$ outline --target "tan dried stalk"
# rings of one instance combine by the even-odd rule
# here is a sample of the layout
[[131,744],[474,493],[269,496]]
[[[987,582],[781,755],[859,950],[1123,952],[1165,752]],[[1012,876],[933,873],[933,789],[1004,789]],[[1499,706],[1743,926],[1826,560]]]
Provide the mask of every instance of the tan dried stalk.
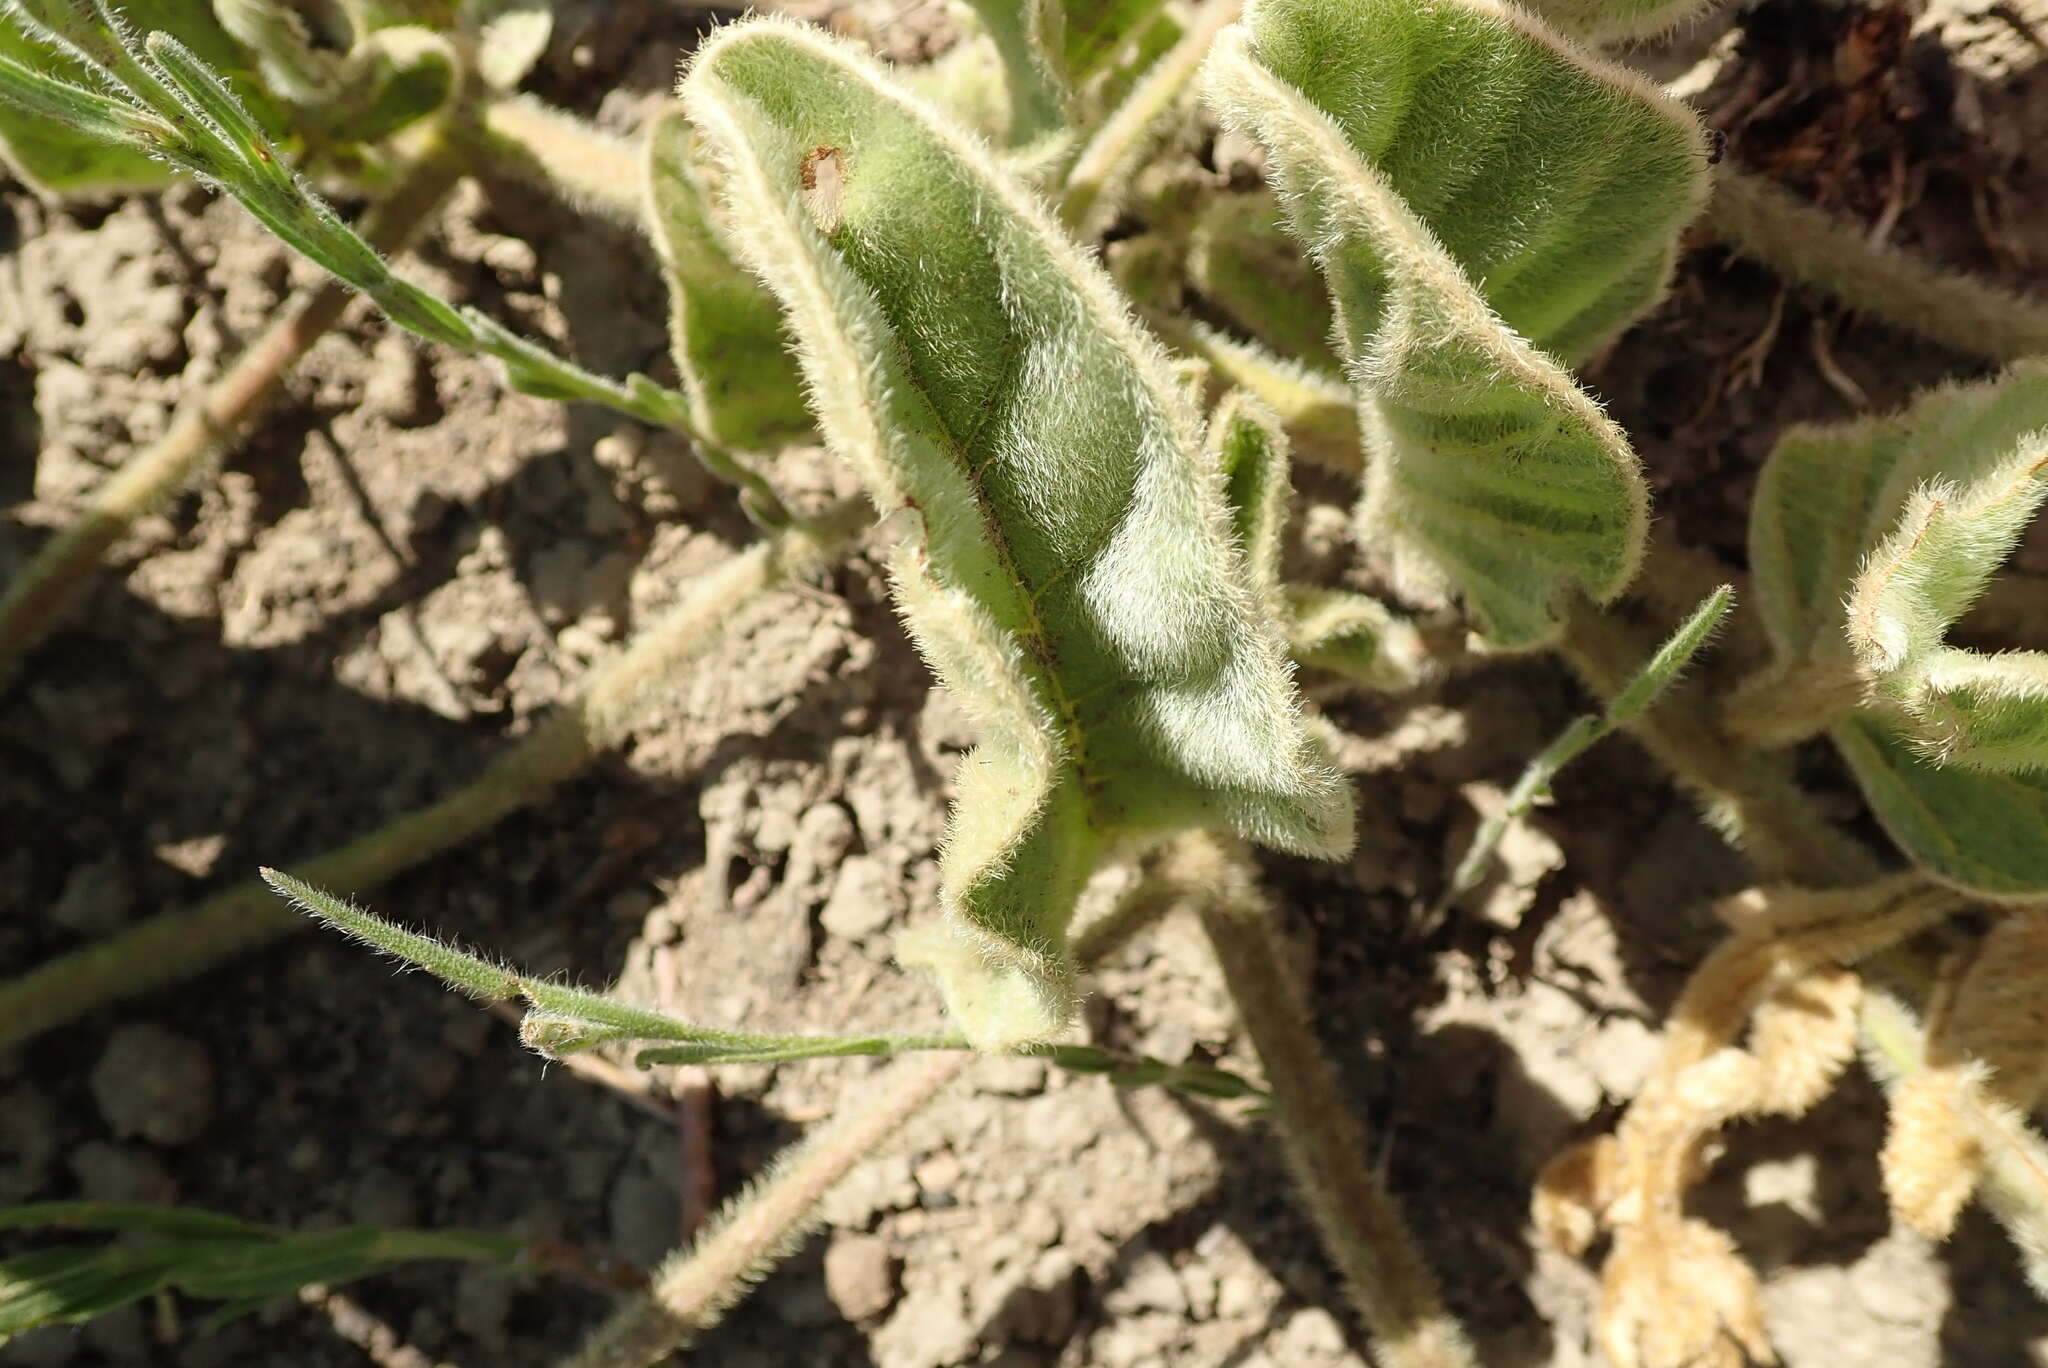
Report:
[[[634,703],[708,648],[737,609],[776,585],[804,575],[842,555],[869,517],[865,501],[853,500],[834,507],[806,529],[790,529],[758,542],[692,582],[683,599],[621,654],[592,672],[582,699],[566,706],[488,765],[477,779],[448,797],[404,815],[336,849],[291,866],[289,873],[337,893],[361,893],[456,846],[539,800],[624,738]],[[241,953],[316,924],[283,905],[263,883],[252,879],[185,909],[164,913],[0,985],[0,1049],[7,1049],[97,1007],[197,975]]]
[[1930,1011],[1921,1067],[1892,1093],[1890,1127],[1881,1159],[1886,1190],[1897,1218],[1932,1238],[1945,1239],[1985,1175],[1988,1156],[1984,1132],[1986,1115],[2023,1115],[2038,1106],[2048,1088],[2048,910],[2034,909],[2006,912],[1958,967]]
[[[1909,873],[1863,887],[1818,892],[1796,889],[1753,890],[1722,905],[1735,933],[1701,965],[1672,1010],[1659,1066],[1614,1133],[1574,1147],[1548,1166],[1537,1185],[1533,1219],[1549,1240],[1572,1253],[1583,1252],[1601,1227],[1615,1231],[1615,1246],[1603,1272],[1602,1343],[1618,1368],[1738,1368],[1747,1360],[1775,1362],[1763,1329],[1755,1279],[1725,1235],[1683,1215],[1684,1192],[1705,1172],[1705,1146],[1719,1128],[1747,1116],[1801,1114],[1825,1096],[1854,1052],[1861,983],[1848,966],[1941,921],[1965,904],[1962,896]],[[1747,1049],[1734,1044],[1747,1025]]]
[[968,1052],[904,1058],[888,1066],[866,1102],[817,1130],[787,1152],[744,1193],[729,1202],[692,1246],[671,1256],[655,1274],[646,1293],[624,1306],[565,1364],[563,1368],[643,1368],[692,1343],[813,1228],[819,1202],[854,1166],[869,1156],[975,1057]]
[[1398,1207],[1365,1160],[1371,1149],[1356,1117],[1345,1105],[1334,1073],[1319,1044],[1303,991],[1290,969],[1267,903],[1255,885],[1243,851],[1206,836],[1177,841],[1173,854],[1178,877],[1211,891],[1201,905],[1202,922],[1244,1023],[1264,1065],[1283,1152],[1326,1248],[1390,1368],[1466,1368],[1476,1362],[1465,1335],[1443,1306],[1436,1279],[1418,1250]]
[[1874,244],[1859,227],[1845,224],[1767,180],[1725,165],[1718,168],[1705,224],[1734,247],[1793,280],[1831,292],[1861,312],[1932,339],[1963,354],[2001,362],[2048,351],[2048,305],[1972,278],[1938,269],[1914,257]]

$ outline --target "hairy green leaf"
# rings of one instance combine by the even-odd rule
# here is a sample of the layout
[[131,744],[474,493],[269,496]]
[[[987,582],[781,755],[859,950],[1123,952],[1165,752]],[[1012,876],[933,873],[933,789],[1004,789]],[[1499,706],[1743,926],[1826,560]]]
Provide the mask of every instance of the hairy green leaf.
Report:
[[1366,594],[1321,586],[1296,584],[1287,587],[1286,618],[1291,654],[1300,664],[1344,675],[1372,689],[1391,692],[1412,689],[1430,677],[1434,669],[1427,647],[1414,624]]
[[1991,899],[2036,900],[2048,892],[2048,771],[1985,773],[1935,766],[1919,756],[1913,744],[1876,718],[1859,714],[1837,724],[1831,732],[1882,827],[1913,861],[1944,882]]
[[1896,529],[1871,552],[1850,596],[1847,614],[1849,643],[1866,678],[1909,719],[1912,732],[1929,758],[1940,764],[1999,771],[2048,768],[2048,656],[2034,651],[1985,655],[1944,645],[1946,632],[1979,595],[2019,539],[2048,490],[2048,429],[2028,433],[2002,462],[1965,488],[1943,481],[1923,485],[1910,497]]
[[551,1059],[619,1042],[670,1041],[684,1043],[678,1048],[642,1051],[640,1063],[736,1063],[955,1048],[965,1043],[957,1037],[882,1035],[816,1036],[720,1030],[622,1002],[607,995],[552,983],[500,966],[434,938],[404,929],[277,870],[263,869],[262,878],[298,910],[413,967],[426,970],[457,991],[486,1002],[523,998],[530,1006],[520,1025],[521,1042]]
[[1362,518],[1369,536],[1390,538],[1404,588],[1417,593],[1461,593],[1481,632],[1500,648],[1536,646],[1555,633],[1557,602],[1574,591],[1605,601],[1627,585],[1642,553],[1647,499],[1627,440],[1553,359],[1586,356],[1653,304],[1666,286],[1678,232],[1705,196],[1705,145],[1694,117],[1631,75],[1582,55],[1527,17],[1470,0],[1260,0],[1220,42],[1210,64],[1210,96],[1226,121],[1260,140],[1295,236],[1310,246],[1332,294],[1340,348],[1357,393],[1370,461]]
[[[107,128],[79,126],[86,113],[72,119],[53,118],[51,110],[35,110],[8,98],[8,83],[0,78],[0,151],[28,183],[57,195],[87,195],[153,189],[171,180],[173,166],[134,141],[109,142]],[[100,85],[77,54],[54,40],[59,34],[90,33],[112,42],[113,32],[102,18],[68,0],[37,0],[12,11],[0,4],[0,61],[10,61],[32,73],[52,78],[82,92],[96,92]],[[256,82],[241,51],[217,21],[210,0],[129,0],[119,6],[122,21],[142,34],[162,30],[176,35],[226,75],[243,99],[253,105],[272,127],[278,127],[275,110]],[[53,21],[44,32],[40,20]]]
[[1069,1019],[1073,979],[1064,939],[1080,887],[1108,842],[1215,821],[1282,848],[1327,855],[1349,845],[1349,799],[1301,720],[1278,634],[1262,621],[1229,537],[1219,475],[1204,455],[1200,418],[1156,343],[1137,328],[1101,271],[1059,231],[1043,207],[962,134],[861,55],[813,30],[765,19],[724,30],[702,49],[682,87],[685,106],[726,164],[722,188],[752,231],[736,242],[788,309],[823,432],[886,511],[909,510],[914,533],[892,560],[900,605],[921,648],[982,729],[983,743],[965,760],[942,867],[945,928],[905,948],[940,984],[969,1039],[987,1048],[1043,1039]]
[[1737,700],[1762,709],[1771,694],[1806,689],[1819,701],[1805,710],[1830,729],[1881,824],[1911,859],[1944,880],[1985,896],[2015,898],[2048,892],[2048,687],[2040,657],[2028,652],[1986,656],[1947,647],[1941,639],[2003,558],[2041,494],[2040,432],[2048,426],[2048,363],[2026,361],[1995,380],[1934,390],[1900,414],[1792,431],[1782,438],[1762,469],[1752,514],[1750,553],[1759,605],[1777,657],[1772,671]]
[[694,136],[680,109],[668,109],[658,116],[646,135],[649,221],[670,291],[671,351],[689,401],[693,427],[710,441],[745,452],[771,452],[809,436],[813,428],[795,361],[788,351],[780,306],[766,289],[734,260],[712,215],[692,152]]
[[2048,363],[2027,361],[1989,382],[1940,388],[1923,395],[1906,411],[1832,426],[1794,428],[1779,440],[1759,475],[1748,542],[1760,614],[1781,663],[1848,672],[1856,669],[1843,605],[1867,558],[1899,524],[1916,490],[1926,485],[1973,485],[2013,455],[2026,435],[2048,426]]
[[1648,39],[1667,32],[1714,9],[1717,0],[1525,0],[1525,7],[1564,33],[1593,40]]
[[1202,297],[1236,325],[1284,355],[1334,374],[1343,366],[1333,346],[1334,323],[1329,296],[1319,275],[1287,228],[1282,208],[1269,192],[1218,194],[1203,206],[1190,239],[1187,266],[1189,280]]
[[1276,415],[1241,392],[1233,392],[1218,407],[1211,420],[1211,441],[1224,474],[1234,530],[1246,556],[1248,572],[1270,615],[1282,623],[1292,655],[1299,662],[1345,674],[1375,689],[1411,688],[1428,673],[1427,653],[1415,627],[1366,595],[1321,586],[1291,585],[1283,582],[1281,552],[1292,486],[1287,440]]

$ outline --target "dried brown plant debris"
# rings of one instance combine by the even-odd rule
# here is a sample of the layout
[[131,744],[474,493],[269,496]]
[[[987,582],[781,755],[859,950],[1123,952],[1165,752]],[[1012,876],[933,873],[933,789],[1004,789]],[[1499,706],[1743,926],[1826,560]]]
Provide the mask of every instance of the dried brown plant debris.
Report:
[[1776,1362],[1763,1326],[1756,1279],[1726,1235],[1684,1214],[1684,1196],[1711,1164],[1710,1148],[1721,1126],[1750,1116],[1803,1114],[1828,1093],[1855,1051],[1861,980],[1848,966],[1947,917],[1963,904],[1962,896],[1911,874],[1841,890],[1754,889],[1728,900],[1718,909],[1734,931],[1703,963],[1673,1007],[1661,1063],[1614,1132],[1575,1144],[1547,1166],[1537,1185],[1531,1215],[1545,1238],[1568,1252],[1583,1253],[1603,1229],[1614,1235],[1605,1266],[1598,1335],[1617,1368],[1739,1368],[1744,1362]]

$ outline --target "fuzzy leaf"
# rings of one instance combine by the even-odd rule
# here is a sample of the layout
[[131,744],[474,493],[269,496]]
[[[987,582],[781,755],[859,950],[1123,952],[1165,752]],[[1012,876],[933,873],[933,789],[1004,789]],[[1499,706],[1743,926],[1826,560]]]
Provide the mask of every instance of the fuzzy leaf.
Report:
[[[2012,898],[2048,891],[2048,773],[1981,773],[1932,763],[1939,756],[1998,772],[2041,764],[2044,704],[2039,658],[2029,654],[1980,656],[1941,645],[1942,634],[1978,591],[2024,520],[2021,503],[2038,495],[2038,476],[2029,472],[2030,435],[2048,426],[2048,363],[2026,361],[1993,381],[1932,391],[1903,413],[1829,427],[1797,428],[1780,440],[1761,472],[1749,536],[1758,602],[1784,679],[1867,679],[1878,686],[1877,706],[1834,721],[1832,733],[1887,834],[1915,861],[1944,880],[1986,896]],[[1940,505],[1933,493],[1960,487],[1970,492]],[[1976,495],[1993,497],[1973,516]]]
[[[57,195],[89,195],[154,189],[170,182],[173,168],[138,147],[109,143],[102,136],[68,127],[10,102],[0,87],[0,153],[32,185]],[[241,97],[275,128],[276,110],[256,83],[240,50],[216,20],[210,0],[129,0],[118,7],[125,22],[140,33],[162,30],[176,35],[227,76]],[[68,33],[74,24],[87,25],[100,35],[110,33],[104,25],[73,11],[67,0],[39,0],[35,8],[0,14],[0,59],[10,59],[31,70],[86,90],[99,90],[100,83],[73,54],[36,35],[22,21],[44,11]]]
[[670,292],[671,351],[689,401],[693,428],[711,441],[744,452],[771,452],[807,437],[813,429],[794,359],[790,356],[780,308],[771,294],[733,259],[712,217],[692,154],[693,133],[679,110],[670,109],[659,115],[646,136],[649,219]]
[[1893,841],[1919,865],[1944,882],[1990,899],[2036,900],[2048,891],[2048,771],[1981,773],[1932,765],[1916,753],[1914,745],[1880,720],[1861,713],[1836,725],[1830,734],[1848,762],[1874,814]]
[[1992,381],[1932,390],[1903,412],[1837,425],[1795,428],[1782,437],[1760,472],[1749,537],[1749,556],[1756,583],[1758,606],[1781,665],[1854,672],[1844,603],[1865,561],[1900,522],[1917,489],[1932,484],[1971,485],[2014,456],[2023,438],[2048,425],[2048,362],[2024,362]]
[[1528,0],[1523,6],[1564,33],[1592,40],[1648,39],[1670,31],[1714,8],[1717,0]]
[[1203,207],[1189,242],[1188,277],[1201,296],[1238,326],[1284,355],[1335,374],[1342,368],[1332,345],[1333,321],[1329,297],[1315,269],[1288,231],[1280,204],[1267,192],[1216,195]]
[[545,1057],[556,1058],[616,1042],[683,1041],[681,1048],[642,1051],[639,1063],[735,1063],[956,1048],[964,1044],[958,1037],[882,1035],[852,1036],[787,1035],[721,1030],[625,1003],[607,995],[548,982],[500,966],[428,936],[406,930],[277,870],[263,869],[261,877],[298,910],[413,967],[426,970],[457,991],[486,1002],[523,998],[529,1007],[519,1026],[522,1042]]
[[1287,624],[1291,654],[1301,664],[1345,675],[1372,689],[1392,692],[1415,688],[1433,671],[1427,647],[1415,625],[1368,595],[1313,585],[1289,585],[1286,592]]
[[[1138,329],[1104,275],[973,139],[891,81],[873,61],[811,29],[767,19],[728,28],[704,46],[681,87],[686,108],[726,163],[722,189],[751,231],[736,243],[786,306],[827,444],[852,464],[884,511],[911,510],[915,533],[892,560],[900,607],[923,652],[980,725],[983,742],[965,761],[941,871],[945,926],[906,945],[905,955],[935,976],[970,1040],[987,1048],[1045,1038],[1067,1022],[1073,1000],[1065,936],[1080,886],[1108,841],[1214,822],[1293,851],[1331,855],[1350,843],[1349,798],[1302,722],[1278,634],[1262,621],[1230,540],[1218,473],[1205,462],[1200,418],[1156,343]],[[815,172],[833,161],[830,196]]]
[[1210,64],[1210,95],[1226,122],[1260,140],[1295,236],[1311,246],[1333,298],[1340,348],[1358,395],[1370,459],[1362,517],[1368,537],[1392,539],[1397,571],[1410,591],[1462,594],[1482,633],[1500,648],[1537,646],[1556,631],[1555,602],[1573,591],[1609,600],[1629,582],[1641,554],[1648,499],[1624,436],[1546,352],[1573,359],[1590,353],[1655,302],[1671,271],[1677,232],[1699,207],[1705,191],[1705,149],[1696,120],[1635,77],[1579,54],[1518,12],[1457,0],[1420,7],[1403,0],[1262,0],[1220,42]]
[[1291,653],[1297,661],[1348,675],[1374,688],[1397,689],[1415,686],[1427,671],[1426,649],[1414,627],[1366,595],[1318,586],[1288,585],[1282,581],[1281,551],[1292,489],[1287,440],[1275,415],[1240,392],[1233,392],[1218,407],[1211,421],[1211,441],[1223,473],[1235,534],[1244,551],[1252,584],[1287,635]]
[[1965,488],[1941,480],[1921,486],[1910,498],[1896,529],[1871,552],[1850,596],[1847,619],[1849,644],[1865,677],[1910,720],[1907,727],[1929,759],[1940,764],[1995,771],[2048,769],[2048,655],[2029,651],[1987,655],[1945,646],[1945,633],[1981,593],[1998,566],[2013,549],[2048,490],[2048,430],[2025,435],[2004,460]]

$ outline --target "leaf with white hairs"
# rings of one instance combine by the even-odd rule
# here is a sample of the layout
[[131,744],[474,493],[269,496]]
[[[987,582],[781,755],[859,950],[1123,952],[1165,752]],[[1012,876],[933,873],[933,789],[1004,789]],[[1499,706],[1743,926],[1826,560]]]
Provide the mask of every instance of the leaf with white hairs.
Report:
[[1209,64],[1209,97],[1226,122],[1260,141],[1292,229],[1320,265],[1337,315],[1337,340],[1358,397],[1369,459],[1362,523],[1367,538],[1389,540],[1404,589],[1427,596],[1461,595],[1483,635],[1498,648],[1535,647],[1556,634],[1559,603],[1573,593],[1608,601],[1633,578],[1647,527],[1647,496],[1626,438],[1557,362],[1586,357],[1655,303],[1667,285],[1679,232],[1705,198],[1705,145],[1695,118],[1637,78],[1580,53],[1522,13],[1473,0],[1418,6],[1402,0],[1259,0],[1219,42]]
[[942,867],[943,927],[906,945],[906,958],[933,972],[968,1038],[988,1048],[1043,1039],[1066,1025],[1074,1000],[1065,936],[1082,883],[1111,843],[1211,823],[1295,852],[1333,856],[1351,842],[1350,798],[1301,718],[1278,630],[1265,619],[1231,542],[1219,471],[1205,454],[1201,419],[1159,345],[1138,328],[1108,279],[978,141],[900,86],[872,60],[810,27],[759,19],[723,30],[701,49],[681,87],[685,108],[722,164],[721,191],[749,230],[735,244],[786,307],[821,429],[885,511],[907,510],[915,532],[891,560],[900,606],[918,645],[979,725],[983,741],[964,761]]

